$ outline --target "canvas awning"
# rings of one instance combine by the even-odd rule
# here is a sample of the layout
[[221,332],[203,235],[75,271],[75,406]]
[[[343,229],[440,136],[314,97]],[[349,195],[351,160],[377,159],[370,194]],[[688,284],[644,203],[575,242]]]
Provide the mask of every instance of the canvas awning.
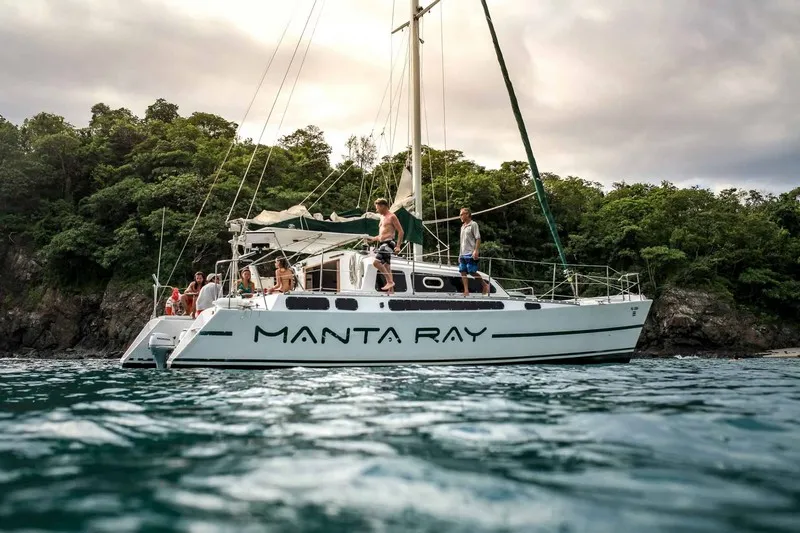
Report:
[[[297,205],[281,211],[263,211],[253,218],[245,221],[248,227],[282,228],[336,234],[345,234],[353,236],[377,236],[380,216],[373,212],[364,212],[357,208],[343,211],[338,215],[335,211],[326,217],[320,213],[311,213],[304,205]],[[413,209],[414,197],[411,191],[411,173],[404,169],[395,199],[390,209],[398,218],[404,231],[404,241],[422,245],[423,231],[422,221],[409,210]]]
[[366,235],[297,229],[266,227],[259,230],[249,231],[239,237],[239,243],[246,250],[257,248],[276,250],[280,249],[288,253],[315,254],[342,246],[352,242]]

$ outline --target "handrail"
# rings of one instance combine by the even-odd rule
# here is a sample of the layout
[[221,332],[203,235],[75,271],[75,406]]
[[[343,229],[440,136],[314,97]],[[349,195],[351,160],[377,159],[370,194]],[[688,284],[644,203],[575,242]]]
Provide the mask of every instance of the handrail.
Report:
[[[485,269],[479,270],[482,278],[495,288],[486,298],[515,296],[535,301],[545,301],[554,303],[579,305],[580,301],[587,298],[602,304],[621,299],[625,301],[642,298],[639,272],[619,272],[607,265],[592,265],[570,264],[568,269],[562,271],[560,263],[498,257],[481,258]],[[319,285],[313,288],[313,292],[344,293],[372,293],[362,278],[360,287],[352,288],[345,284],[336,288],[323,288],[323,274],[327,272],[340,272],[341,268],[331,268],[325,265],[325,259],[352,252],[343,251],[340,255],[327,251],[316,256],[311,264],[303,260],[293,265],[298,282],[297,290],[303,292],[307,290],[301,273],[296,270],[304,265],[316,267],[314,278],[319,280]],[[455,265],[422,262],[409,258],[397,257],[393,265],[411,275],[428,272],[432,275],[453,277],[460,276]],[[247,262],[254,266],[263,264],[267,259],[281,253],[281,249],[273,248],[260,257],[254,257]],[[419,291],[414,282],[406,283],[409,293],[418,296],[435,296],[436,292]],[[164,286],[154,283],[154,312],[157,308],[157,294]],[[221,266],[232,263],[231,259],[216,261],[214,272],[218,273]],[[370,255],[360,252],[358,261],[362,261]],[[224,277],[235,276],[239,273],[231,273],[229,266]],[[235,294],[227,294],[231,306]],[[452,259],[446,255],[441,259],[446,260]],[[446,294],[456,294],[459,289]]]

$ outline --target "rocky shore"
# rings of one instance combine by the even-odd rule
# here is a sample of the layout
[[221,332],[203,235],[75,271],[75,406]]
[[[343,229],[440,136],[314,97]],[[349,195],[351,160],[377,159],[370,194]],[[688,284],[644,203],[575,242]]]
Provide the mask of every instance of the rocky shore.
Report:
[[[40,267],[32,257],[19,250],[6,249],[0,258],[6,275],[0,282],[0,357],[51,358],[119,358],[152,313],[152,296],[113,281],[102,290],[91,294],[75,294],[42,284]],[[768,322],[708,292],[682,289],[666,289],[655,302],[639,340],[637,351],[638,357],[659,357],[696,355],[714,357],[745,357],[760,356],[771,350],[800,346],[800,324],[785,324]]]

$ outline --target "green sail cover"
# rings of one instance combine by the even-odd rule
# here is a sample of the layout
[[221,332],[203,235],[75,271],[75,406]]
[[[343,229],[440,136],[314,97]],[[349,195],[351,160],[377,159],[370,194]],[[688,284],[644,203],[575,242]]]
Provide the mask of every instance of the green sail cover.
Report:
[[[306,230],[341,233],[350,233],[358,235],[366,234],[372,236],[378,236],[378,220],[369,218],[362,218],[349,221],[335,222],[328,220],[319,220],[307,217],[296,217],[268,225],[270,227],[287,228],[292,227]],[[415,244],[422,244],[423,236],[423,226],[421,220],[402,207],[395,212],[404,230],[404,242],[411,242]],[[343,216],[348,212],[344,212],[339,216]]]

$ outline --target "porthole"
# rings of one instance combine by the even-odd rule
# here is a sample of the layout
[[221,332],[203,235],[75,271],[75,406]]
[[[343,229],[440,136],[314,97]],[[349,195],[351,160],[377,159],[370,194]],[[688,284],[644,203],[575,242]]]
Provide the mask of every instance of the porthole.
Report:
[[422,282],[423,286],[428,289],[436,290],[443,289],[444,285],[442,278],[438,277],[433,277],[427,276],[422,278]]

